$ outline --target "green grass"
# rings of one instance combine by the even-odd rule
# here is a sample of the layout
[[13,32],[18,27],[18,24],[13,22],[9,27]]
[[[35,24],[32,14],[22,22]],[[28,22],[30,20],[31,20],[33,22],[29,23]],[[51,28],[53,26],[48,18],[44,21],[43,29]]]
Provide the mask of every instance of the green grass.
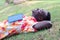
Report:
[[35,33],[31,33],[23,34],[25,33],[17,35],[16,35],[9,37],[8,37],[3,40],[43,40],[41,39],[46,40],[60,40],[60,29],[59,31],[60,27],[60,2],[56,1],[46,1],[42,2],[36,2],[38,3],[28,5],[26,4],[12,5],[6,7],[2,7],[2,9],[0,11],[0,21],[2,21],[8,18],[8,16],[18,13],[23,13],[29,16],[30,15],[31,15],[32,8],[33,9],[38,8],[42,8],[49,11],[51,14],[51,20],[53,24],[53,27],[51,29],[40,31]]

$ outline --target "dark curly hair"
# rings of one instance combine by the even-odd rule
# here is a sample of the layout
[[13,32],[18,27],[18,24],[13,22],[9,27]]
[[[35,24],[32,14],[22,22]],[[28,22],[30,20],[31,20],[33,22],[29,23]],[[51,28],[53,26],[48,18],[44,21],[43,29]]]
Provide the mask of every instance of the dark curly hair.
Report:
[[32,16],[36,18],[37,21],[41,21],[45,20],[50,21],[51,19],[51,17],[50,12],[46,11],[47,10],[37,8],[37,9],[32,10]]

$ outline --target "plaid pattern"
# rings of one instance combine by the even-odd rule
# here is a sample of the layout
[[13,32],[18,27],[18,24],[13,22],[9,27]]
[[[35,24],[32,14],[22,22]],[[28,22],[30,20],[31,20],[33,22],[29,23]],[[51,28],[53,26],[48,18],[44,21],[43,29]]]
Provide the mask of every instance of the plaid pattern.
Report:
[[0,39],[2,39],[6,37],[7,36],[14,35],[12,34],[24,33],[31,32],[35,32],[37,30],[32,27],[32,26],[37,23],[36,19],[33,17],[27,17],[25,16],[21,22],[20,20],[13,23],[8,23],[8,21],[6,20],[2,22],[0,22]]

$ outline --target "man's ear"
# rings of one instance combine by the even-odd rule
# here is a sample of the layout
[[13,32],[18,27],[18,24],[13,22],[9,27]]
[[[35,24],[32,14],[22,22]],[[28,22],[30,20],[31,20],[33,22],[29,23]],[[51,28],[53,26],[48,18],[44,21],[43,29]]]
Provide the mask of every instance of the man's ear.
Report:
[[32,13],[34,13],[34,10],[32,10]]

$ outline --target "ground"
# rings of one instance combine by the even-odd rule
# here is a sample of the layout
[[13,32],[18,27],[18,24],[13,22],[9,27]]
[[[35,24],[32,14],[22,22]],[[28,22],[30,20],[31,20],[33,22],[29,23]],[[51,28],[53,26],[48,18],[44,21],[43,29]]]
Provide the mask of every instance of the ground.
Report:
[[45,30],[40,31],[35,33],[31,33],[23,34],[25,33],[16,35],[9,37],[5,38],[4,40],[60,40],[60,2],[58,0],[54,1],[40,1],[36,2],[38,1],[32,1],[31,3],[31,1],[27,3],[28,2],[21,4],[15,5],[11,4],[8,6],[4,5],[4,1],[2,0],[2,2],[0,4],[0,21],[2,21],[8,18],[8,16],[19,13],[23,13],[28,16],[31,16],[32,9],[38,8],[42,8],[49,11],[51,14],[51,20],[53,25],[51,29]]

